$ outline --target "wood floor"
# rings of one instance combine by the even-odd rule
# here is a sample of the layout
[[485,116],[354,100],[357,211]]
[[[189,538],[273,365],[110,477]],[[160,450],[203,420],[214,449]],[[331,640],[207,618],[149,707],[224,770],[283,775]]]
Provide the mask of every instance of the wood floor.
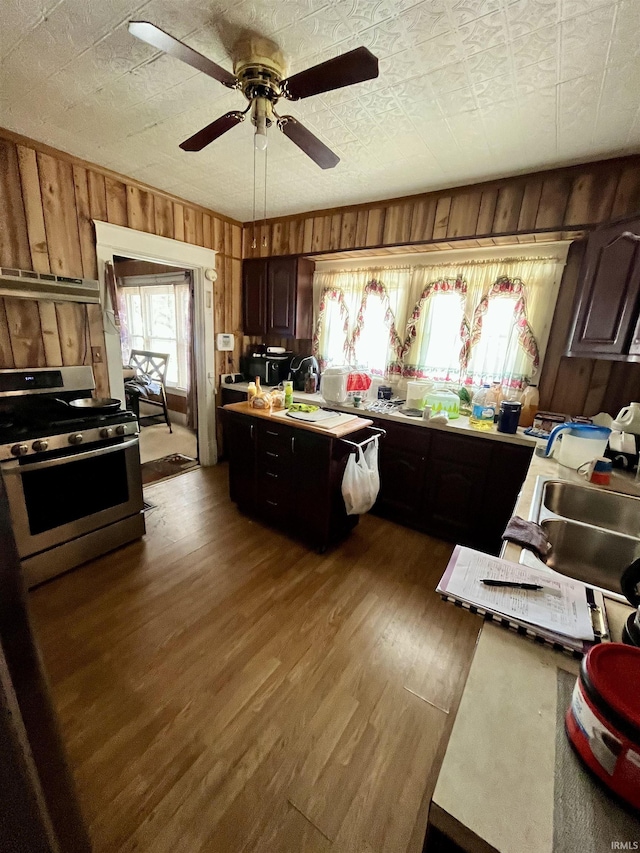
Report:
[[323,556],[240,514],[228,499],[226,466],[196,470],[146,489],[145,496],[158,506],[148,515],[146,538],[34,590],[29,599],[77,784],[96,853],[112,851],[239,853],[400,853],[422,849],[430,774],[476,640],[479,619],[441,602],[433,590],[451,552],[451,545],[367,515],[348,540]]

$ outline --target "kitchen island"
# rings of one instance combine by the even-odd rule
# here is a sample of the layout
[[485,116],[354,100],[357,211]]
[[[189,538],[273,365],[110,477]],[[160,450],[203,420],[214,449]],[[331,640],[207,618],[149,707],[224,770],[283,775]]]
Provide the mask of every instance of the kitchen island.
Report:
[[269,414],[263,410],[251,408],[247,402],[225,405],[222,410],[229,467],[230,496],[241,510],[282,529],[321,552],[347,534],[358,523],[359,517],[346,514],[341,488],[347,458],[354,449],[354,445],[374,436],[371,420],[357,417],[327,429],[314,424],[286,417],[286,412]]

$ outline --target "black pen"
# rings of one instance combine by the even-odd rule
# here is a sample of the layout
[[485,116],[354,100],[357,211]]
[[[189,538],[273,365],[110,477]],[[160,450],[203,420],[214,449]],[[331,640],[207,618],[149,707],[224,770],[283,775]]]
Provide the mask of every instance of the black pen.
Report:
[[541,585],[530,583],[523,583],[512,581],[506,581],[486,578],[481,580],[481,583],[490,586],[508,588],[513,588],[527,590],[541,590],[545,587]]

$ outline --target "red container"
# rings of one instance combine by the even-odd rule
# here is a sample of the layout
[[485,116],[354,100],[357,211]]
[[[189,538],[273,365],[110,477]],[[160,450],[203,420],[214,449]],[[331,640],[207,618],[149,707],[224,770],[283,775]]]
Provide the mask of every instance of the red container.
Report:
[[640,649],[619,643],[610,643],[593,646],[582,661],[580,674],[575,686],[572,701],[565,718],[567,735],[583,762],[609,789],[633,807],[640,810]]

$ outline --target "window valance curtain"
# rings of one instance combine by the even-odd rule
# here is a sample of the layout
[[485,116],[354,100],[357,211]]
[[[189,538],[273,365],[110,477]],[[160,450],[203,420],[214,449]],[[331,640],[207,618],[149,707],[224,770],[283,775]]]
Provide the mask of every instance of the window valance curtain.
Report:
[[557,285],[565,257],[547,256],[455,262],[408,267],[343,270],[316,273],[314,282],[319,294],[313,350],[324,368],[330,361],[372,367],[374,372],[388,376],[425,377],[435,380],[476,385],[497,380],[519,388],[536,373],[541,363],[537,335],[548,330]]

